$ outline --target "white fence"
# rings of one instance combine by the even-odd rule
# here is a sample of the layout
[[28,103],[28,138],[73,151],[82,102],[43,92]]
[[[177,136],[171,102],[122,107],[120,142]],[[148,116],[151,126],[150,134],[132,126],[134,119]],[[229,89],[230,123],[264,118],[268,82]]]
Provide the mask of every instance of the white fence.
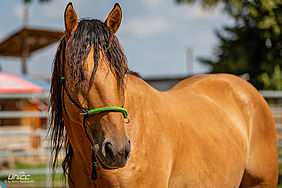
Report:
[[[36,130],[32,130],[25,127],[21,128],[17,126],[10,126],[8,127],[4,127],[0,128],[0,156],[2,160],[6,159],[9,163],[11,158],[17,159],[21,156],[20,161],[24,160],[33,160],[34,163],[39,158],[35,159],[33,157],[40,157],[42,163],[42,158],[45,162],[46,166],[43,168],[24,169],[12,170],[0,170],[0,177],[7,177],[11,174],[16,174],[20,172],[25,172],[25,174],[34,175],[39,175],[46,174],[46,187],[51,187],[51,166],[49,162],[50,161],[51,153],[48,143],[49,143],[49,137],[47,137],[47,130],[42,129]],[[31,137],[37,137],[39,142],[39,148],[35,150],[31,150],[31,145],[32,141]],[[63,172],[62,168],[57,168],[56,173],[60,174]],[[32,117],[37,117],[36,115]]]
[[[46,167],[37,169],[20,169],[27,174],[35,175],[40,174],[46,174],[46,187],[51,187],[51,183],[50,179],[51,169],[49,161],[50,161],[50,150],[48,146],[49,140],[46,129],[33,130],[27,127],[19,126],[10,126],[6,127],[0,127],[0,161],[5,158],[8,159],[18,157],[28,157],[41,156],[45,157]],[[282,147],[282,91],[260,91],[261,94],[266,98],[269,103],[276,122],[277,131],[278,139],[281,133],[281,140],[278,140],[278,147]],[[15,111],[0,111],[0,119],[30,117],[47,118],[47,112],[21,111],[23,112]],[[47,100],[49,94],[13,94],[15,95],[0,94],[0,99],[19,99],[34,98],[38,99]],[[31,137],[37,137],[40,143],[38,149],[34,150],[30,149]],[[0,170],[0,177],[7,177],[10,173],[15,173],[19,170]],[[62,169],[60,168],[56,170],[56,173],[62,173]],[[279,159],[279,163],[282,163],[282,159]]]
[[[4,170],[0,170],[0,177],[7,177],[12,174],[19,174],[19,172],[24,172],[24,173],[32,176],[35,175],[46,175],[45,187],[51,187],[52,183],[51,178],[51,166],[49,162],[50,161],[51,153],[50,148],[48,143],[50,138],[47,135],[47,129],[31,129],[32,126],[24,125],[26,126],[12,125],[8,126],[0,126],[0,164],[3,163],[9,164],[13,163],[17,160],[22,161],[29,163],[36,162],[42,164],[42,162],[46,164],[45,167],[41,168],[23,169],[13,170],[12,171],[8,164],[8,168]],[[3,120],[8,119],[31,118],[43,118],[48,122],[47,111],[5,111],[1,110],[0,113],[0,119]],[[17,94],[0,94],[0,100],[27,100],[39,99],[48,102],[48,93],[31,93],[33,94],[25,93],[21,93]],[[56,173],[61,174],[63,170],[60,168],[56,169]],[[37,146],[34,148],[32,146],[35,142]]]

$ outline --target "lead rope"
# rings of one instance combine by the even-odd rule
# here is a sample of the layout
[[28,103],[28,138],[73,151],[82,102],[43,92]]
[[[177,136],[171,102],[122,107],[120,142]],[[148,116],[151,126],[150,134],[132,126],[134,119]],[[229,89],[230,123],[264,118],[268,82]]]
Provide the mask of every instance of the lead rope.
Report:
[[96,160],[95,149],[94,145],[94,141],[92,142],[91,138],[90,138],[86,129],[86,124],[85,124],[87,116],[88,115],[84,115],[83,118],[83,127],[89,141],[91,145],[92,154],[91,155],[91,168],[92,166],[91,178],[92,180],[96,180],[98,177],[96,168],[98,165]]

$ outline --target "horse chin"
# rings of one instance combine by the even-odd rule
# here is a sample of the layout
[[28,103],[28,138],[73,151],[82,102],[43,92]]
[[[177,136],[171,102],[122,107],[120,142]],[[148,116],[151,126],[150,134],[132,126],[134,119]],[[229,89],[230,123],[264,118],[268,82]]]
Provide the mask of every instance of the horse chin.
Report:
[[99,155],[96,155],[97,160],[100,165],[103,169],[109,170],[113,170],[124,167],[126,163],[119,166],[116,165],[108,164],[104,161],[100,159],[102,158],[99,157]]

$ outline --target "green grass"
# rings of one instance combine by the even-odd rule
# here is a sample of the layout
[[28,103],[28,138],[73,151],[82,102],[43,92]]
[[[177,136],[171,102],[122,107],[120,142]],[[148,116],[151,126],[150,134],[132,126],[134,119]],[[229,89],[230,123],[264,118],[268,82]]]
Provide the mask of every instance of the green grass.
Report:
[[27,163],[20,161],[15,161],[15,164],[14,165],[16,169],[25,169],[40,168],[44,168],[46,167],[46,163],[32,164]]

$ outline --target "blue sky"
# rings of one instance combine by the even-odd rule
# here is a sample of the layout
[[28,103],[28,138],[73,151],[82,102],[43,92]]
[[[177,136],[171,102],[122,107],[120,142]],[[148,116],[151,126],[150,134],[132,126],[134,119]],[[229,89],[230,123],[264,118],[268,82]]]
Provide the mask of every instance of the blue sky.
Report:
[[[208,67],[202,65],[197,61],[196,57],[213,57],[214,48],[217,42],[214,30],[231,23],[230,19],[223,13],[220,7],[209,11],[201,9],[199,5],[183,4],[177,4],[172,0],[139,0],[131,1],[119,0],[115,1],[111,0],[72,0],[74,7],[80,18],[86,17],[104,20],[112,8],[115,2],[119,3],[123,11],[123,19],[117,35],[124,49],[128,59],[128,63],[130,68],[140,73],[145,77],[174,76],[182,76],[188,74],[186,49],[189,47],[193,49],[194,68],[194,73],[200,73],[208,71]],[[29,26],[55,29],[60,30],[64,30],[63,15],[65,7],[69,1],[63,0],[53,0],[52,2],[40,4],[35,0],[30,6]],[[23,4],[21,0],[0,0],[0,14],[2,19],[0,23],[0,41],[22,27],[23,23]],[[53,58],[58,44],[54,44],[33,54],[28,60],[28,72],[32,75],[50,75]],[[20,74],[20,59],[14,58],[6,58],[0,57],[0,63],[2,71],[15,74]]]

